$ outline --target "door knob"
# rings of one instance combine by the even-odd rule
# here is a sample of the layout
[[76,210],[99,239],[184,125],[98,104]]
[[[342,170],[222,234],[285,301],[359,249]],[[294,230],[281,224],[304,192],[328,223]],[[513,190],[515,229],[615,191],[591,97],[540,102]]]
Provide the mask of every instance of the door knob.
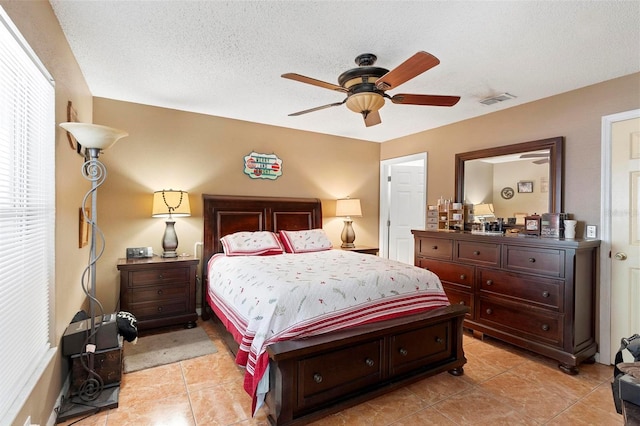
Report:
[[619,252],[615,254],[614,258],[617,260],[623,261],[627,259],[627,254],[623,252]]

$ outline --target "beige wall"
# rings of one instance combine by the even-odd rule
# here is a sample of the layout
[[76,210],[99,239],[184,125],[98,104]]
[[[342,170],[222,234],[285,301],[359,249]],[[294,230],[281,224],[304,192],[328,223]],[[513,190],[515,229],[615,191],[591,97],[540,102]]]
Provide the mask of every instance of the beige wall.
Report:
[[[94,122],[127,130],[130,135],[119,141],[100,157],[108,169],[108,178],[99,193],[99,224],[107,239],[105,255],[98,267],[98,296],[109,310],[115,308],[119,295],[119,279],[115,261],[125,256],[126,247],[152,246],[157,254],[162,252],[161,241],[165,226],[164,220],[151,217],[152,192],[164,189],[181,189],[189,192],[192,216],[187,218],[176,218],[176,230],[179,240],[178,252],[193,254],[195,243],[202,241],[202,194],[282,196],[320,198],[323,204],[323,223],[334,245],[339,245],[343,221],[335,216],[335,199],[347,196],[362,199],[363,218],[353,219],[357,244],[376,246],[378,241],[379,157],[379,144],[240,121],[100,98],[94,98]],[[282,176],[275,181],[252,179],[243,173],[243,157],[253,151],[269,154],[275,153],[283,161]]]
[[[53,341],[57,346],[64,331],[75,313],[82,308],[85,302],[85,296],[80,287],[80,278],[88,257],[88,249],[78,249],[78,208],[83,195],[90,186],[80,176],[82,160],[70,147],[64,132],[58,129],[56,140],[56,184],[55,297],[53,317]],[[56,81],[56,123],[66,121],[67,100],[72,100],[81,121],[92,122],[92,97],[48,1],[12,1],[0,0],[1,5]],[[15,421],[15,425],[23,425],[27,416],[31,416],[32,423],[44,425],[51,414],[68,368],[67,363],[59,351],[44,372]]]
[[456,153],[559,136],[565,136],[564,211],[573,214],[580,224],[578,235],[582,234],[585,223],[600,224],[600,206],[601,116],[640,108],[640,72],[609,81],[450,125],[387,142],[381,144],[381,160],[428,151],[428,204],[435,204],[439,196],[454,197],[454,161]]

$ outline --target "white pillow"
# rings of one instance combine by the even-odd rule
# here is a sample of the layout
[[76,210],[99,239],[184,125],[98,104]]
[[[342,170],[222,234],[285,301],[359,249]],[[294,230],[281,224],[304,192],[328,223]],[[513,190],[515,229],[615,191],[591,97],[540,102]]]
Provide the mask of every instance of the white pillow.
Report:
[[283,253],[283,248],[278,238],[273,232],[265,231],[258,231],[254,232],[238,232],[224,236],[221,240],[225,254],[229,256],[269,255]]
[[332,244],[323,229],[312,229],[314,230],[292,231],[280,231],[280,237],[283,245],[286,252],[291,253],[299,253],[320,251],[332,249]]

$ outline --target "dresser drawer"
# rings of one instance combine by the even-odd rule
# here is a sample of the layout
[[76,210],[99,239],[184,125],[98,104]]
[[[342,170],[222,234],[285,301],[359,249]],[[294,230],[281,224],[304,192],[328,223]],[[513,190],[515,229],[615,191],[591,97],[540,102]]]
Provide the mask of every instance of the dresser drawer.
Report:
[[532,303],[544,308],[552,309],[556,311],[561,311],[564,303],[563,299],[564,285],[563,281],[519,274],[490,269],[478,268],[477,272],[478,276],[478,284],[480,293],[491,293],[513,298],[525,303]]
[[452,353],[451,342],[451,334],[450,323],[446,322],[399,334],[392,336],[390,340],[390,374],[393,375],[405,373],[425,365],[450,357]]
[[470,288],[473,286],[474,278],[474,273],[475,267],[471,266],[435,260],[430,259],[418,258],[417,260],[418,266],[428,270],[434,273],[444,282],[448,282],[458,284]]
[[518,335],[526,335],[533,340],[559,347],[562,347],[563,342],[562,335],[563,326],[562,315],[554,312],[540,310],[521,304],[514,304],[495,299],[487,298],[481,296],[477,312],[479,322],[489,325],[497,329],[509,332],[518,332]]
[[335,351],[331,353],[305,359],[298,362],[298,382],[299,390],[297,398],[297,406],[314,406],[357,390],[381,379],[383,375],[382,352],[384,346],[382,338]]
[[500,244],[458,241],[456,247],[456,260],[489,266],[500,266]]
[[183,282],[185,283],[171,285],[159,286],[150,286],[133,288],[129,293],[128,296],[129,301],[133,303],[146,302],[155,302],[174,299],[187,299],[189,296],[189,282]]
[[174,300],[154,301],[149,301],[129,304],[128,308],[131,313],[135,316],[137,320],[143,320],[151,318],[156,318],[160,316],[167,316],[184,314],[190,312],[188,309],[188,299],[172,299]]
[[426,256],[435,258],[451,260],[452,258],[452,250],[453,244],[452,240],[445,239],[431,238],[420,238],[416,241],[418,242],[418,254]]
[[130,273],[129,286],[134,287],[138,286],[155,285],[166,283],[189,282],[190,277],[189,274],[190,269],[186,267],[179,267],[175,268],[149,269],[136,270]]
[[504,245],[504,268],[509,270],[525,272],[556,277],[565,277],[565,272],[564,270],[565,254],[564,250],[539,248],[524,247]]
[[447,296],[449,301],[452,305],[457,304],[469,307],[470,311],[464,316],[468,319],[474,318],[474,300],[472,292],[462,290],[456,285],[447,283],[443,283],[443,287]]

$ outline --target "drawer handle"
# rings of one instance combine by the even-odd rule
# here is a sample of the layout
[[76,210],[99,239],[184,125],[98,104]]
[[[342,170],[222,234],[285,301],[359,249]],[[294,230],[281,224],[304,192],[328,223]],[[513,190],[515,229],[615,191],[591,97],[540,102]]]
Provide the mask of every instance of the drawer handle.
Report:
[[157,309],[158,312],[162,312],[163,308],[162,306],[159,306]]
[[465,280],[466,279],[466,275],[465,274],[461,274],[460,277],[461,280]]
[[158,279],[164,279],[164,277],[162,273],[161,272],[158,276]]
[[535,258],[530,258],[527,260],[531,263],[535,263],[536,259],[535,261]]
[[489,309],[486,309],[486,313],[490,315],[494,312],[493,311],[491,308],[487,308]]
[[458,302],[460,305],[465,305],[465,301],[463,300]]
[[163,290],[161,289],[157,291],[158,296],[159,295],[162,295],[163,294]]
[[548,298],[550,295],[549,291],[543,291],[542,296],[546,298]]
[[399,352],[402,356],[407,356],[408,352],[405,348],[401,348],[400,347]]
[[491,286],[493,283],[493,281],[491,280],[487,280],[486,283],[487,286]]
[[438,248],[437,244],[436,246],[435,244],[433,247],[432,245],[432,250],[437,250]]
[[370,358],[368,358],[365,360],[365,364],[369,367],[373,367],[375,364],[374,360]]
[[443,341],[444,340],[440,337],[438,335],[435,339],[435,342],[438,343],[442,343]]
[[323,380],[323,378],[321,374],[319,373],[315,373],[313,376],[313,380],[317,383],[321,383]]
[[544,323],[541,327],[542,330],[545,331],[549,331],[550,328],[549,325],[545,324]]
[[476,251],[473,252],[473,254],[477,256],[480,255],[480,252],[476,250]]

